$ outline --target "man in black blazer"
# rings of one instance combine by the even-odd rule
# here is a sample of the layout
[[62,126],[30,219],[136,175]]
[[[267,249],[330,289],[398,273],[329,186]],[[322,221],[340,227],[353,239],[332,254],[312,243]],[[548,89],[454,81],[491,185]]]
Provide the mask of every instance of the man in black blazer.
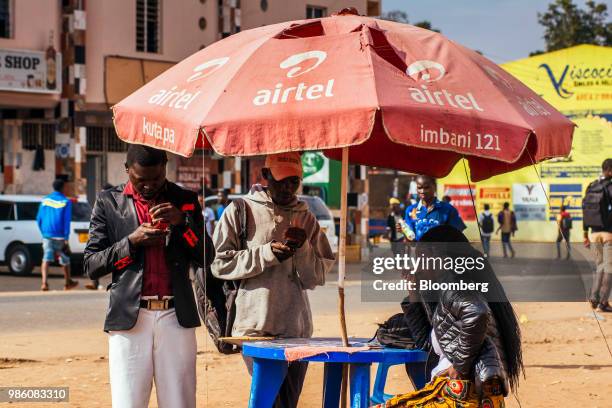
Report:
[[90,237],[85,250],[85,269],[90,279],[97,279],[111,272],[110,299],[104,329],[109,335],[109,365],[113,408],[139,408],[148,406],[152,384],[155,380],[159,408],[195,408],[196,376],[196,344],[195,329],[200,323],[188,270],[192,264],[201,267],[208,266],[214,257],[212,242],[204,230],[202,212],[196,193],[185,190],[166,180],[166,152],[139,145],[130,145],[127,154],[126,166],[129,182],[99,193],[93,210],[90,225]]

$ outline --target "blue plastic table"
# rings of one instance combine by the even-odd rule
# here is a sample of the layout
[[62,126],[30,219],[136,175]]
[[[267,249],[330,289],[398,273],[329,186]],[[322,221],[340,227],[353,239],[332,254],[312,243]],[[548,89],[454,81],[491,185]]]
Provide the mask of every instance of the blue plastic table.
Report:
[[[350,404],[351,408],[367,408],[370,404],[370,368],[372,363],[402,364],[408,362],[411,379],[418,390],[426,384],[425,362],[428,354],[419,350],[408,350],[388,348],[381,348],[351,353],[345,352],[331,352],[302,359],[300,361],[324,363],[323,408],[335,408],[339,407],[342,372],[343,364],[349,364]],[[242,355],[253,358],[253,367],[252,380],[249,403],[249,408],[271,408],[287,373],[287,364],[285,356],[285,349],[290,347],[309,346],[342,346],[341,340],[336,338],[314,338],[310,339],[286,339],[243,343]],[[350,339],[349,343],[356,347],[364,345],[368,339]]]

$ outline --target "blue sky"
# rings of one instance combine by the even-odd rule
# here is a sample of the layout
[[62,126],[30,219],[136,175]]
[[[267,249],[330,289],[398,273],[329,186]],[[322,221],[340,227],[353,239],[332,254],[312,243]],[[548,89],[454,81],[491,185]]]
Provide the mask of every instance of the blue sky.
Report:
[[[527,57],[530,52],[540,49],[544,51],[543,28],[537,21],[537,13],[545,11],[552,0],[383,0],[383,11],[402,10],[408,14],[409,22],[414,23],[424,20],[428,20],[447,37],[463,45],[483,52],[486,57],[497,63],[501,63]],[[580,7],[584,6],[585,0],[574,0]]]

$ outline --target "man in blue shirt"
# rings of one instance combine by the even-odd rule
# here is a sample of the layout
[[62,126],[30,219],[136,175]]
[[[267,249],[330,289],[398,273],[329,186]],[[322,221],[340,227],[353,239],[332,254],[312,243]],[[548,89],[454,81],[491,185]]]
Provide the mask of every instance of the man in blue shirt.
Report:
[[430,229],[439,225],[449,225],[463,232],[466,226],[459,215],[457,210],[450,204],[446,202],[438,200],[435,195],[436,189],[436,183],[434,178],[424,175],[419,175],[416,180],[417,185],[418,203],[408,206],[405,212],[405,220],[408,227],[414,236],[413,240],[419,241],[424,234]]
[[218,202],[218,206],[216,212],[217,217],[217,221],[219,221],[225,209],[229,204],[229,200],[228,195],[226,190],[222,189],[220,189],[217,194]]
[[70,290],[79,284],[70,278],[70,259],[66,252],[67,252],[71,218],[72,204],[70,200],[64,195],[65,184],[63,180],[58,179],[53,182],[54,192],[44,197],[39,208],[37,216],[37,223],[40,231],[43,237],[43,259],[41,267],[42,271],[42,280],[41,291],[49,291],[47,279],[48,273],[49,263],[54,261],[57,256],[64,273],[65,281],[64,290]]

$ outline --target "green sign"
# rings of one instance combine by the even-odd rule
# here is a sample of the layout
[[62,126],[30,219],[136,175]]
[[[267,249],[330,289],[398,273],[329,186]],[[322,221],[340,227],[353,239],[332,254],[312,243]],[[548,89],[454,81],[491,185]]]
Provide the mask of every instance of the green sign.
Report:
[[302,155],[303,177],[304,175],[303,182],[307,184],[320,183],[329,183],[329,159],[324,156],[321,152],[307,152]]

